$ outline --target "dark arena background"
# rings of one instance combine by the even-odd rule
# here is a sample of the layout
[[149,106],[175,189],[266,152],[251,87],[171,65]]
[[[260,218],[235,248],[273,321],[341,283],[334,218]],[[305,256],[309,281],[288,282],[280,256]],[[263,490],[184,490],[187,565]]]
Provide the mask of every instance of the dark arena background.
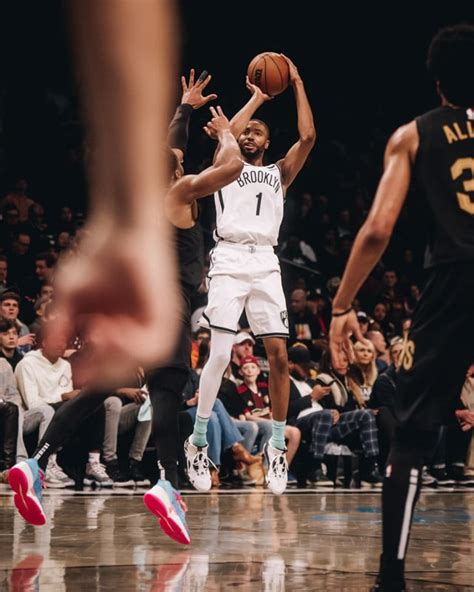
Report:
[[[432,5],[356,4],[264,1],[222,2],[182,0],[177,3],[179,11],[179,70],[176,76],[176,105],[180,98],[179,75],[206,69],[213,77],[207,91],[219,95],[215,103],[231,118],[249,98],[244,79],[249,61],[262,51],[283,52],[295,62],[303,79],[316,122],[317,142],[305,165],[288,192],[278,249],[292,330],[290,340],[309,344],[313,377],[319,372],[327,343],[331,303],[355,237],[370,208],[382,170],[385,143],[396,128],[440,104],[435,88],[426,71],[426,53],[430,40],[440,27],[463,22],[474,23],[472,6],[436,8]],[[364,462],[358,444],[328,448],[319,475],[307,468],[302,450],[285,495],[275,497],[263,486],[240,474],[224,452],[219,484],[206,494],[194,491],[182,471],[182,492],[189,509],[187,518],[192,538],[191,546],[181,546],[166,537],[143,505],[144,486],[83,487],[76,448],[66,445],[57,458],[75,482],[71,488],[48,488],[43,496],[48,525],[34,528],[17,516],[8,484],[0,479],[0,592],[147,591],[358,591],[369,590],[377,573],[381,543],[381,483],[363,480]],[[65,13],[68,3],[50,2],[12,2],[2,8],[0,108],[0,292],[13,289],[18,295],[21,322],[30,327],[38,318],[40,290],[47,280],[36,267],[39,253],[50,270],[61,252],[70,248],[88,217],[86,166],[87,151]],[[474,444],[471,430],[464,439],[452,434],[457,425],[444,429],[435,457],[425,468],[406,564],[407,590],[448,591],[474,590]],[[391,361],[388,351],[400,343],[425,281],[423,266],[430,217],[416,189],[411,190],[387,251],[360,292],[356,304],[360,318],[383,342],[375,341],[379,378]],[[296,109],[291,87],[257,111],[272,131],[267,163],[280,159],[297,138]],[[201,129],[210,118],[207,106],[193,114],[184,171],[198,173],[211,163],[215,146]],[[200,201],[200,220],[203,228],[207,263],[215,220],[214,200],[211,196]],[[36,205],[21,224],[3,200],[14,193],[27,195]],[[150,441],[144,451],[141,470],[153,482],[157,477],[155,451]],[[132,436],[118,436],[118,458],[124,469]],[[474,367],[464,386],[469,406],[474,409]],[[264,372],[269,369],[261,342],[252,349]],[[204,288],[191,306],[197,312],[207,303]],[[195,333],[193,345],[194,369],[202,352]],[[24,438],[29,453],[35,448],[37,433]],[[29,260],[21,259],[19,251],[26,239]],[[4,429],[0,422],[0,470],[4,468],[1,448]],[[0,405],[5,387],[0,378]],[[127,0],[139,7],[145,0]],[[8,276],[1,274],[8,263]]]

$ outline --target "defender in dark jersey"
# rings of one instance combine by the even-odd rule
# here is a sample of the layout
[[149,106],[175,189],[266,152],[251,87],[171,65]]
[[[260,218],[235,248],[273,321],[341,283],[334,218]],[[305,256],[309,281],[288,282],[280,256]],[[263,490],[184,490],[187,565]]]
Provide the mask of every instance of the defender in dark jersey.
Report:
[[383,492],[383,551],[375,591],[405,591],[404,563],[413,512],[419,491],[423,457],[433,449],[438,429],[445,418],[454,413],[467,368],[474,358],[474,87],[472,75],[474,59],[474,26],[458,25],[440,31],[432,40],[428,56],[428,66],[436,81],[442,105],[397,130],[388,142],[385,155],[385,169],[370,212],[356,239],[338,292],[333,302],[333,317],[330,333],[331,354],[336,364],[343,351],[352,357],[351,335],[362,339],[352,302],[366,278],[385,250],[406,197],[411,182],[416,182],[427,202],[427,218],[431,219],[428,262],[429,279],[415,312],[411,329],[404,347],[398,379],[398,428],[387,463]]
[[[219,141],[217,153],[212,166],[197,175],[184,175],[181,161],[185,148],[188,133],[180,134],[185,127],[193,108],[185,101],[189,100],[183,85],[183,101],[176,114],[171,126],[174,137],[167,140],[174,150],[170,150],[172,183],[165,198],[165,214],[175,229],[182,298],[182,317],[180,338],[173,357],[166,366],[150,372],[147,379],[153,411],[152,430],[155,442],[160,473],[160,478],[155,486],[145,494],[144,501],[149,510],[155,514],[163,531],[174,540],[189,545],[190,538],[184,514],[185,508],[177,491],[178,485],[177,469],[179,445],[179,433],[178,416],[182,401],[182,394],[189,375],[191,348],[191,298],[201,283],[203,272],[203,250],[201,229],[197,221],[197,199],[207,196],[226,184],[238,178],[243,167],[239,146],[231,133],[229,123],[219,106],[216,110],[211,107],[213,118],[204,129],[208,135]],[[194,86],[193,73],[189,87],[199,89],[199,79]]]

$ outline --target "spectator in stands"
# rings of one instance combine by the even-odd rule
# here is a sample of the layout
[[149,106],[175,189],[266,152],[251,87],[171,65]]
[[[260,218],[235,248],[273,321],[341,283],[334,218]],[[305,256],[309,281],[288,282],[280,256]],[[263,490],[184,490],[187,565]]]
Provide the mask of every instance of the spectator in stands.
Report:
[[13,187],[0,203],[0,207],[4,207],[6,205],[13,205],[18,209],[19,215],[19,221],[24,224],[28,219],[28,211],[31,205],[35,203],[28,195],[28,181],[24,178],[18,178],[15,182]]
[[35,343],[35,335],[30,333],[29,328],[18,318],[20,307],[20,297],[18,293],[10,290],[0,294],[0,316],[2,319],[12,321],[17,327],[19,337],[17,346],[23,354],[24,353],[28,352]]
[[389,348],[389,352],[391,364],[382,374],[378,375],[373,386],[368,403],[368,407],[377,411],[376,417],[379,436],[380,458],[380,465],[384,467],[389,452],[392,439],[395,432],[397,422],[395,414],[397,371],[400,365],[400,357],[403,350],[403,339],[400,337],[396,337],[391,340]]
[[[40,287],[45,284],[51,285],[52,276],[53,276],[54,267],[56,263],[56,257],[48,253],[39,253],[35,258],[35,274],[40,284]],[[38,291],[39,294],[39,288]]]
[[344,366],[335,370],[331,367],[327,351],[321,361],[321,373],[313,383],[309,381],[309,368],[311,360],[308,349],[300,346],[292,346],[288,350],[290,374],[290,400],[288,416],[290,421],[299,427],[305,439],[310,442],[310,451],[313,460],[312,469],[317,469],[323,458],[326,444],[331,441],[356,448],[360,440],[366,460],[362,467],[362,480],[374,483],[382,482],[377,463],[379,452],[377,438],[377,431],[374,414],[369,410],[362,408],[363,402],[357,400],[349,389],[347,378],[348,366],[347,360]]
[[0,254],[0,293],[7,289],[8,285],[8,260],[6,256],[2,254]]
[[409,293],[406,297],[404,303],[404,308],[405,314],[411,317],[413,314],[416,306],[421,296],[421,290],[417,284],[411,284],[409,289]]
[[400,323],[403,314],[404,306],[404,298],[398,282],[398,276],[396,271],[392,268],[388,268],[384,271],[383,278],[383,287],[377,298],[377,302],[381,302],[385,303],[390,320],[396,325]]
[[18,343],[19,339],[17,326],[12,320],[6,320],[2,318],[0,321],[0,358],[4,358],[10,365],[14,371],[17,365],[23,357],[23,355],[18,348]]
[[35,252],[46,250],[49,244],[48,225],[45,219],[45,212],[43,206],[37,203],[33,203],[28,210],[28,222],[25,227],[30,235],[32,243],[32,247]]
[[304,289],[296,289],[291,293],[290,304],[290,309],[288,321],[289,323],[289,332],[290,336],[289,341],[291,343],[299,342],[305,344],[313,355],[315,354],[314,346],[314,342],[324,336],[321,331],[321,327],[316,318],[309,310],[307,302],[307,295]]
[[373,386],[377,378],[378,374],[375,360],[376,356],[375,351],[375,347],[371,341],[363,342],[358,341],[354,345],[354,353],[355,357],[354,364],[356,372],[353,373],[353,376],[359,383],[363,399],[365,403],[369,400]]
[[267,439],[267,434],[265,430],[266,424],[261,426],[255,422],[248,421],[245,417],[244,410],[244,402],[238,391],[238,387],[236,383],[233,379],[230,364],[224,376],[218,395],[218,397],[222,402],[226,410],[243,436],[243,445],[248,451],[252,452],[256,441],[259,445],[258,452],[263,451],[263,445],[271,436],[271,430]]
[[31,237],[25,230],[19,229],[14,234],[13,239],[8,247],[8,251],[7,253],[9,264],[9,280],[11,285],[22,285],[31,274],[33,269],[33,262],[30,248],[31,246]]
[[47,307],[52,301],[51,297],[46,296],[42,296],[37,299],[33,307],[35,312],[35,318],[28,328],[32,334],[39,334],[42,329],[44,322],[44,318],[46,311]]
[[[41,410],[50,409],[49,421],[63,403],[77,397],[81,390],[74,388],[72,380],[72,371],[70,362],[62,358],[66,348],[66,340],[60,335],[47,334],[40,338],[40,349],[27,353],[16,368],[15,375],[22,398],[27,411],[25,415],[25,426],[28,413],[37,409]],[[82,441],[89,443],[89,457],[86,469],[85,480],[86,484],[93,482],[110,486],[112,483],[100,462],[99,450],[102,437],[104,417],[103,406],[90,416],[86,425],[81,425],[79,429]],[[59,466],[55,455],[50,456],[46,473],[46,481],[57,487],[62,487],[74,484]],[[40,439],[46,429],[42,429],[40,433]],[[71,425],[71,433],[76,426]]]
[[59,253],[66,251],[71,247],[72,243],[72,238],[71,234],[67,231],[62,230],[57,236],[56,241],[56,246]]
[[411,327],[412,322],[411,318],[408,317],[402,320],[402,333],[403,339],[407,339],[408,337],[409,331]]
[[[258,378],[260,374],[260,368],[257,359],[253,356],[247,356],[241,360],[241,366],[240,370],[243,378],[243,384],[238,387],[238,393],[243,403],[242,415],[249,421],[253,421],[257,423],[259,427],[259,432],[264,440],[260,446],[259,451],[263,450],[263,445],[271,438],[271,423],[272,415],[270,399],[268,391],[268,383],[264,382],[258,382]],[[286,425],[284,434],[287,445],[287,457],[288,465],[290,465],[294,458],[298,449],[301,439],[301,432],[296,426]]]
[[237,384],[241,384],[243,381],[242,375],[240,374],[241,360],[248,356],[254,355],[254,349],[255,341],[250,333],[242,331],[236,335],[232,351],[231,364],[232,375]]
[[5,205],[1,210],[0,235],[0,248],[6,251],[11,249],[11,245],[17,236],[19,230],[21,230],[19,219],[19,212],[15,205]]
[[[107,472],[115,485],[122,486],[136,485],[141,486],[148,486],[151,482],[142,474],[141,463],[151,432],[151,412],[144,417],[141,416],[140,411],[147,400],[148,394],[139,383],[133,387],[124,387],[115,391],[114,395],[106,399],[104,403],[105,411],[105,425],[102,455]],[[128,467],[124,472],[120,468],[117,454],[118,436],[133,431],[133,439],[128,452]]]
[[389,339],[395,335],[395,326],[389,319],[387,315],[387,308],[386,304],[382,302],[379,302],[375,304],[372,315],[378,329],[384,334],[387,339]]
[[[462,402],[466,409],[464,410],[457,411],[456,415],[462,429],[466,431],[470,431],[471,435],[469,449],[466,458],[464,469],[464,475],[472,480],[474,477],[474,431],[472,428],[474,421],[474,364],[471,364],[466,374],[466,380],[463,386],[461,397]],[[466,418],[466,414],[470,415],[470,417]]]
[[19,418],[19,407],[9,399],[17,395],[16,384],[14,378],[12,369],[5,360],[0,359],[0,483],[4,482],[5,472],[16,463],[16,458]]
[[387,343],[385,338],[381,331],[375,330],[371,330],[367,332],[366,336],[373,344],[375,348],[376,354],[376,363],[377,369],[379,374],[384,372],[388,367],[390,363],[390,358],[389,353],[387,347]]
[[368,316],[365,312],[361,311],[360,311],[358,312],[357,313],[357,317],[359,324],[360,329],[364,338],[369,330],[370,320]]

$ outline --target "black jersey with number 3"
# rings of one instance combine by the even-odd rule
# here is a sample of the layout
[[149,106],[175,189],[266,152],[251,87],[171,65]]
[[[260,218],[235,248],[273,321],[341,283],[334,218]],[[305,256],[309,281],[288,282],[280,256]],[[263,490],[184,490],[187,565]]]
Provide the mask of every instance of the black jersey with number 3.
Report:
[[474,261],[474,109],[456,108],[444,106],[426,113],[416,119],[419,138],[419,145],[414,168],[414,178],[420,190],[424,193],[433,221],[431,232],[428,259],[425,264],[429,267],[443,263],[462,261]]

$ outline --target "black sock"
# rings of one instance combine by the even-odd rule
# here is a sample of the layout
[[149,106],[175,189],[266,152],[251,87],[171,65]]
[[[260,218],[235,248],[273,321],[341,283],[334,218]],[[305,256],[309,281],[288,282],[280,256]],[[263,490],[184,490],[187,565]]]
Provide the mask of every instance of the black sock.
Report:
[[383,552],[381,560],[381,577],[388,582],[403,580],[404,561],[408,544],[413,513],[419,494],[424,453],[431,440],[432,433],[420,433],[415,436],[404,433],[396,437],[388,458],[383,488],[382,504],[383,518]]

